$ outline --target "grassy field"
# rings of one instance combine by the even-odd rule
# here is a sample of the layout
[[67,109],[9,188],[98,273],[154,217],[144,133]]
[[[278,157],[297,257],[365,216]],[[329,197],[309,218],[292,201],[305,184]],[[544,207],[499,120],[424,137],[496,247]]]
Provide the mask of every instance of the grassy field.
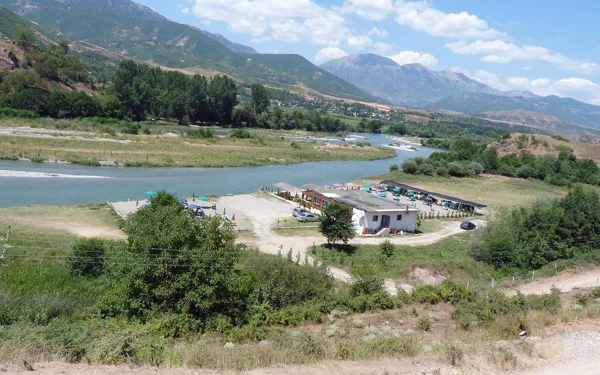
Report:
[[[288,164],[319,161],[362,160],[386,159],[396,155],[392,149],[346,145],[342,147],[328,147],[321,143],[311,142],[293,142],[280,140],[250,139],[234,139],[222,137],[206,140],[176,136],[105,134],[98,136],[91,133],[73,134],[43,134],[30,131],[28,135],[0,135],[0,159],[11,160],[26,159],[39,162],[46,161],[64,161],[77,164],[90,165],[113,165],[159,167],[223,167],[256,166],[276,164]],[[27,126],[39,124],[35,121],[30,122],[19,120],[19,124]],[[14,119],[9,121],[12,125],[17,124]],[[2,120],[0,126],[5,122],[10,120]]]
[[416,175],[407,174],[402,172],[393,172],[384,175],[366,178],[357,183],[363,184],[368,183],[376,183],[386,180],[392,180],[426,190],[440,193],[484,204],[493,210],[497,209],[502,206],[509,206],[528,205],[540,198],[555,198],[566,194],[566,188],[557,187],[538,180],[527,180],[500,176],[484,175],[472,178],[462,178]]

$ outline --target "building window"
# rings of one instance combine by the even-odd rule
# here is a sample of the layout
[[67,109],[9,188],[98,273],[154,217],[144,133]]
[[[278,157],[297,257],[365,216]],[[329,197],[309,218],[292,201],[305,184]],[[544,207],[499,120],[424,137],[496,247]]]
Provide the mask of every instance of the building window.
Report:
[[323,205],[326,209],[329,205],[329,202],[328,201],[324,201]]
[[397,219],[395,220],[400,221],[402,220],[402,215],[397,215]]
[[374,215],[373,217],[373,221],[376,222],[380,221],[379,220],[379,216],[378,215]]
[[321,199],[319,198],[315,198],[315,204],[320,204]]

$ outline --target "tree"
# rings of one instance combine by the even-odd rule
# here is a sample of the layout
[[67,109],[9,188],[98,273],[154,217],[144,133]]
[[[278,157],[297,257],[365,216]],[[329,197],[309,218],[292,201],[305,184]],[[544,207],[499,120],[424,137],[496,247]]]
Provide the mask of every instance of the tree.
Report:
[[175,197],[161,190],[153,199],[149,206],[128,217],[123,228],[128,237],[128,243],[112,252],[109,264],[112,285],[109,291],[101,298],[100,311],[105,316],[123,315],[145,319],[161,314],[176,314],[184,318],[192,319],[200,324],[209,325],[216,320],[234,325],[245,319],[251,299],[246,297],[253,292],[252,277],[239,274],[234,267],[241,254],[241,245],[236,244],[236,236],[231,222],[222,220],[219,216],[196,218],[181,206]]
[[398,165],[396,164],[392,164],[391,166],[390,164],[389,171],[391,172],[398,171],[399,169]]
[[381,254],[388,258],[392,256],[394,252],[394,245],[388,240],[384,240],[380,245]]
[[107,257],[106,250],[106,244],[103,239],[93,238],[88,239],[81,239],[76,242],[73,247],[73,251],[70,257],[68,258],[67,263],[72,274],[79,276],[87,276],[98,277],[104,273],[104,265]]
[[25,27],[21,27],[16,30],[13,37],[15,41],[26,49],[32,48],[35,45],[36,39],[35,35],[31,29]]
[[404,161],[401,166],[403,171],[406,173],[410,174],[414,174],[417,173],[418,169],[418,167],[417,163],[413,160],[409,159],[409,160]]
[[319,227],[321,232],[327,239],[329,245],[334,245],[339,242],[347,243],[350,239],[354,238],[356,234],[352,220],[352,208],[337,202],[331,202],[328,207],[323,210],[320,219]]
[[217,120],[225,124],[231,124],[232,120],[232,114],[234,106],[237,104],[237,88],[235,82],[227,76],[223,75],[223,76],[218,75],[213,78],[208,87],[208,91],[211,103],[211,107],[216,111]]
[[257,83],[253,83],[251,87],[252,104],[255,114],[258,115],[267,110],[270,105],[270,101],[268,92],[266,88],[262,85]]

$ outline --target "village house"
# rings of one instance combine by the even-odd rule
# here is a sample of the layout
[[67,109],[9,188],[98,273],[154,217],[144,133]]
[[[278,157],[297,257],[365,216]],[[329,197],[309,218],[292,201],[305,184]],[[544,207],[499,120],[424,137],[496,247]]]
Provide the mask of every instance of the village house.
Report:
[[417,218],[419,210],[411,206],[361,191],[335,190],[329,190],[314,184],[310,184],[303,186],[307,189],[302,193],[302,197],[305,202],[309,202],[314,209],[321,210],[325,208],[334,201],[352,207],[353,211],[352,219],[357,233],[362,234],[379,234],[401,232],[413,232],[416,230]]

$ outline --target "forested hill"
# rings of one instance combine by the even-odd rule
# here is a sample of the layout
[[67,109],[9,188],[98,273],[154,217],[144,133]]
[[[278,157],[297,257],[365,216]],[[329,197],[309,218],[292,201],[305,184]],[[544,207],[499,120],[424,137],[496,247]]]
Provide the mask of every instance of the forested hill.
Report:
[[[125,6],[109,7],[104,0],[70,0],[66,2],[55,0],[31,0],[25,10],[23,2],[16,0],[0,0],[0,4],[12,10],[21,12],[28,18],[50,29],[105,48],[109,50],[143,62],[150,62],[173,68],[201,68],[229,74],[242,80],[261,83],[279,87],[306,87],[328,95],[363,101],[378,101],[373,96],[351,84],[319,68],[299,55],[263,55],[239,53],[206,35],[197,28],[163,19],[148,19],[128,10]],[[128,0],[119,0],[119,4],[127,2],[132,3]]]

